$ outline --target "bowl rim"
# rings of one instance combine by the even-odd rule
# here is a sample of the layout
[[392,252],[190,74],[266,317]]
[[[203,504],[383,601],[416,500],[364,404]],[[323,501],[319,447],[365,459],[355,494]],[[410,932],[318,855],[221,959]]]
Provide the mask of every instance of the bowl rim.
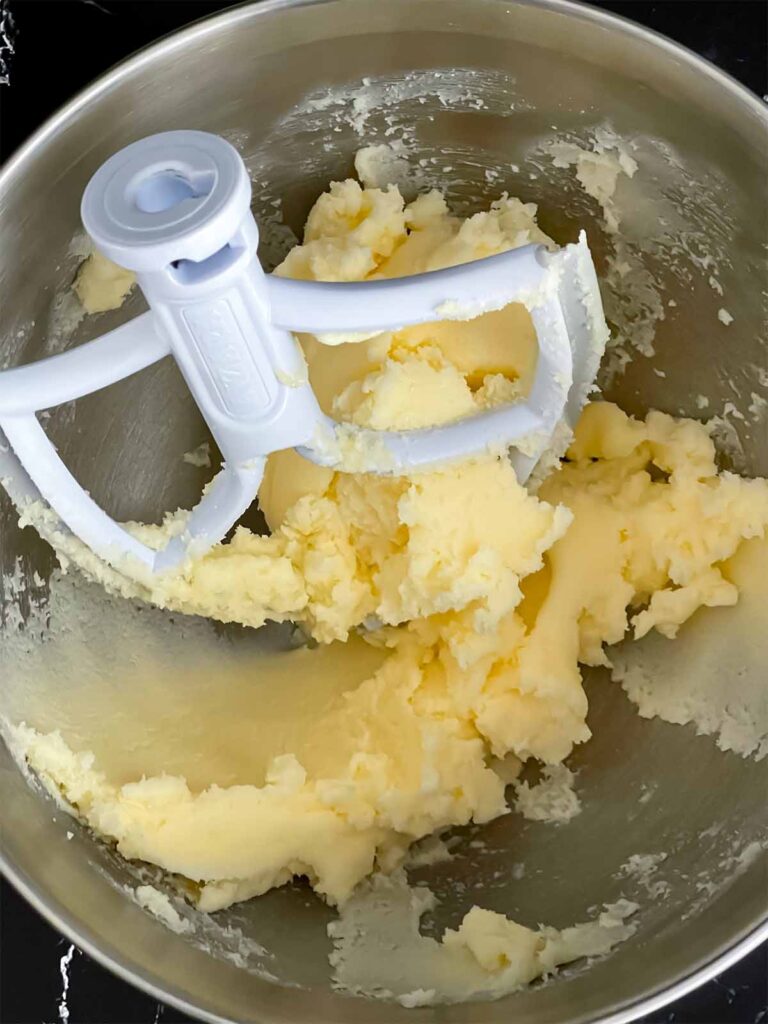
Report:
[[[320,5],[334,0],[243,0],[226,10],[200,18],[151,42],[112,66],[52,113],[34,133],[13,152],[0,170],[0,195],[38,149],[62,130],[74,115],[141,68],[199,38],[218,31],[224,24],[233,24],[277,10]],[[140,975],[118,954],[105,951],[87,936],[68,910],[49,898],[5,852],[0,835],[0,874],[49,924],[108,971],[153,998],[207,1024],[232,1024],[231,1020],[193,1005],[185,998]],[[624,16],[598,8],[580,0],[484,0],[487,4],[502,2],[520,7],[538,7],[610,28],[631,37],[649,42],[671,57],[707,76],[768,128],[768,107],[749,89],[725,71],[687,47]],[[629,1001],[599,1020],[599,1024],[629,1024],[637,1018],[656,1011],[686,995],[734,965],[768,939],[768,906],[756,912],[752,923],[739,935],[669,984]]]

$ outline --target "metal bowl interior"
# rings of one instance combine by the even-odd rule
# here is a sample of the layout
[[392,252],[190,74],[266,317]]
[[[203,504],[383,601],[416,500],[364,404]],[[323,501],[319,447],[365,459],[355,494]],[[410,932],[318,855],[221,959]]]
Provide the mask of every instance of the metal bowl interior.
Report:
[[[651,408],[698,416],[697,395],[707,395],[712,411],[757,389],[766,363],[762,306],[766,118],[757,101],[720,73],[662,38],[594,10],[555,0],[321,0],[313,3],[267,2],[235,9],[170,37],[116,68],[62,111],[11,161],[0,180],[2,316],[0,351],[4,366],[28,361],[100,333],[138,311],[138,301],[67,330],[64,295],[78,263],[79,199],[91,172],[118,147],[152,132],[185,126],[223,133],[239,146],[251,170],[265,262],[273,265],[300,228],[313,200],[330,180],[346,177],[359,146],[399,139],[423,186],[443,184],[458,210],[479,209],[503,190],[540,205],[542,225],[564,242],[584,223],[601,267],[614,247],[596,204],[582,193],[570,170],[556,168],[544,148],[554,137],[585,141],[604,125],[632,144],[641,169],[623,199],[625,238],[652,275],[665,313],[654,321],[656,356],[635,358],[605,389],[631,413]],[[584,812],[562,829],[507,816],[482,829],[483,847],[418,873],[442,898],[439,924],[454,924],[475,901],[532,925],[542,920],[560,927],[584,918],[587,908],[632,893],[616,871],[631,854],[665,851],[672,888],[663,900],[642,895],[639,933],[607,959],[493,1003],[415,1010],[341,996],[328,985],[328,909],[298,884],[216,915],[271,954],[236,965],[219,932],[214,954],[167,930],[126,899],[118,886],[132,882],[132,870],[82,828],[67,842],[71,822],[28,785],[4,748],[0,753],[3,866],[9,878],[62,930],[130,981],[204,1019],[247,1022],[455,1022],[628,1020],[681,992],[765,935],[766,859],[758,858],[729,876],[728,854],[766,837],[766,765],[720,751],[692,729],[639,718],[620,688],[596,671],[587,679],[593,740],[574,754]],[[97,499],[117,517],[156,519],[164,510],[195,502],[203,477],[172,472],[182,454],[203,440],[204,430],[174,366],[161,365],[52,415],[48,427],[65,460]],[[47,579],[55,562],[47,546],[16,526],[14,510],[2,496],[0,546],[3,572]],[[767,429],[736,418],[731,425],[731,456],[740,471],[768,474]],[[726,333],[716,314],[725,305],[736,318]],[[276,633],[269,629],[243,643],[272,644]],[[522,882],[511,878],[513,861],[528,865]],[[715,264],[723,297],[707,281]],[[20,597],[6,587],[5,609]],[[702,878],[713,887],[702,900]]]

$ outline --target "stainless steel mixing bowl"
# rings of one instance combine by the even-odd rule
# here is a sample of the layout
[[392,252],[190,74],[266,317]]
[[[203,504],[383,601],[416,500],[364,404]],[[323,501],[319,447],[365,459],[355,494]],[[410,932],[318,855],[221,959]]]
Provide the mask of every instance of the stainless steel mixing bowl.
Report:
[[[6,365],[29,360],[102,331],[137,309],[136,304],[65,332],[60,294],[72,280],[80,194],[90,174],[116,148],[151,132],[185,126],[225,133],[240,146],[254,175],[257,215],[266,223],[264,257],[273,262],[290,234],[275,224],[273,200],[281,197],[284,222],[297,232],[313,198],[330,179],[345,176],[361,143],[400,139],[425,179],[445,180],[457,206],[479,205],[503,188],[541,204],[543,224],[564,240],[586,219],[600,262],[612,248],[596,207],[540,149],[555,134],[581,140],[607,120],[617,134],[635,142],[641,170],[626,204],[626,236],[657,279],[666,316],[656,324],[656,359],[637,358],[608,391],[632,412],[652,406],[696,415],[696,393],[708,395],[712,411],[757,387],[766,361],[761,304],[768,168],[765,113],[757,101],[726,76],[672,43],[625,21],[561,0],[265,0],[193,26],[142,52],[95,83],[43,127],[7,166],[0,180],[2,359]],[[594,739],[575,755],[585,811],[563,830],[507,817],[481,830],[486,846],[421,873],[444,897],[444,921],[453,921],[476,900],[528,923],[566,924],[583,918],[588,907],[629,891],[616,869],[632,853],[665,850],[675,883],[666,899],[643,896],[639,933],[606,960],[494,1003],[416,1010],[340,996],[329,988],[324,928],[330,912],[299,887],[289,887],[219,915],[272,952],[277,984],[169,932],[127,900],[114,884],[130,881],[130,870],[82,829],[67,842],[68,819],[28,786],[4,749],[0,758],[3,867],[8,877],[50,921],[104,964],[163,1000],[210,1021],[358,1022],[625,1021],[673,999],[738,958],[767,935],[765,857],[755,859],[729,882],[721,866],[727,850],[766,837],[765,765],[717,751],[713,742],[690,729],[639,719],[618,687],[596,672],[588,679]],[[174,472],[180,454],[200,441],[203,431],[173,367],[161,366],[52,416],[49,427],[64,457],[94,495],[119,517],[149,517],[195,499],[200,480]],[[48,578],[54,559],[29,530],[19,531],[9,503],[2,506],[2,570]],[[765,429],[733,421],[744,469],[756,474],[768,470]],[[710,250],[725,297],[711,288],[701,258]],[[510,879],[512,860],[529,866],[524,882]],[[736,317],[726,333],[716,316],[721,305]],[[714,881],[712,896],[702,898],[701,878]],[[7,588],[6,607],[19,598]]]

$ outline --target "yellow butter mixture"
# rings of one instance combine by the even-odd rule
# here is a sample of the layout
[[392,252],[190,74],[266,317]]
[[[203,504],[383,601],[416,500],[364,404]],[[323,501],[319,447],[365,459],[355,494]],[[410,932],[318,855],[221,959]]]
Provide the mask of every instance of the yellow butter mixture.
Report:
[[[586,407],[561,467],[531,488],[522,487],[504,455],[485,455],[433,471],[400,478],[333,473],[286,451],[271,456],[258,501],[272,532],[259,536],[243,528],[177,577],[159,580],[153,589],[118,580],[105,566],[101,579],[108,587],[170,609],[258,628],[269,620],[299,622],[320,647],[275,656],[241,669],[236,702],[213,725],[223,744],[244,752],[236,764],[200,733],[198,756],[137,747],[122,759],[62,731],[15,724],[11,731],[20,756],[98,832],[116,841],[119,851],[191,879],[200,909],[213,910],[266,891],[302,874],[328,902],[344,907],[373,869],[396,871],[414,841],[450,826],[487,821],[508,812],[504,787],[528,758],[555,767],[590,736],[580,665],[610,665],[610,645],[655,631],[670,639],[699,608],[735,604],[739,592],[726,566],[745,540],[764,537],[768,520],[768,482],[717,471],[714,446],[705,425],[656,412],[635,420],[613,404],[596,401]],[[345,421],[378,429],[422,427],[445,422],[525,395],[536,361],[536,339],[527,310],[515,305],[470,321],[428,324],[337,345],[301,337],[311,381],[324,410]],[[406,204],[397,189],[366,188],[350,180],[332,185],[310,212],[304,238],[276,271],[284,276],[339,281],[403,275],[444,267],[536,241],[552,244],[536,225],[536,207],[503,195],[488,211],[460,221],[435,191]],[[447,953],[489,976],[503,972],[507,990],[587,951],[602,952],[627,934],[620,912],[605,925],[581,925],[588,944],[526,929],[477,907],[447,939]],[[163,527],[133,526],[150,543],[183,521],[176,517]],[[79,288],[84,301],[96,286],[82,273]],[[281,693],[269,698],[270,679]]]

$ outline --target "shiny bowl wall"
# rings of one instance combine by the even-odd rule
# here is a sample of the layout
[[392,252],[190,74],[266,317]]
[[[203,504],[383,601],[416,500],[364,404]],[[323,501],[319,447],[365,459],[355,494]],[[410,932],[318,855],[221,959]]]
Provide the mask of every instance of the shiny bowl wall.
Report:
[[[764,365],[761,246],[766,236],[764,183],[768,175],[765,116],[758,103],[726,77],[662,38],[593,10],[555,0],[330,0],[312,3],[270,2],[239,8],[170,37],[118,67],[52,119],[9,164],[0,180],[1,356],[4,366],[29,361],[102,332],[141,308],[136,297],[123,310],[68,328],[65,294],[78,262],[79,198],[90,175],[115,149],[152,132],[181,127],[222,132],[240,147],[252,173],[265,262],[274,264],[292,237],[274,218],[278,198],[283,222],[297,234],[312,201],[329,180],[347,176],[359,146],[400,138],[425,185],[444,180],[458,209],[477,209],[503,189],[540,204],[542,224],[564,242],[585,222],[601,268],[615,245],[596,204],[585,197],[568,169],[556,169],[543,148],[555,135],[583,141],[608,120],[615,134],[635,144],[642,172],[627,199],[626,231],[634,253],[654,274],[666,313],[654,319],[656,358],[638,358],[606,390],[631,412],[656,407],[697,416],[696,395],[707,395],[716,410],[737,391],[749,395]],[[729,882],[717,875],[724,851],[700,834],[714,825],[745,845],[765,835],[765,768],[720,751],[691,729],[640,720],[618,687],[596,672],[588,681],[594,739],[574,756],[585,811],[564,830],[507,817],[483,829],[484,849],[419,874],[443,896],[444,922],[455,923],[475,900],[531,925],[543,921],[561,926],[583,919],[587,908],[627,893],[616,869],[632,853],[666,849],[678,882],[664,901],[646,899],[637,936],[602,962],[494,1003],[418,1010],[342,997],[329,988],[324,924],[332,915],[300,887],[290,887],[218,915],[275,955],[269,965],[279,984],[210,952],[167,930],[127,900],[118,887],[134,877],[113,853],[81,830],[68,842],[71,822],[25,781],[4,749],[0,755],[3,866],[9,878],[57,927],[129,980],[204,1019],[251,1022],[447,1022],[628,1020],[693,985],[756,943],[765,930],[765,859],[756,859]],[[165,510],[195,502],[202,479],[173,472],[181,454],[200,442],[203,429],[174,367],[163,364],[52,415],[48,427],[65,460],[98,501],[117,517],[155,519]],[[3,499],[0,538],[1,571],[48,578],[54,558],[30,530],[19,531],[11,505]],[[733,456],[748,473],[768,472],[768,438],[736,419]],[[513,860],[535,866],[522,885],[505,884]],[[721,297],[701,263],[708,247],[714,254]],[[703,902],[697,877],[724,883]],[[736,319],[725,334],[716,312],[724,305]],[[488,886],[461,895],[463,880]],[[6,588],[5,607],[20,598]]]

